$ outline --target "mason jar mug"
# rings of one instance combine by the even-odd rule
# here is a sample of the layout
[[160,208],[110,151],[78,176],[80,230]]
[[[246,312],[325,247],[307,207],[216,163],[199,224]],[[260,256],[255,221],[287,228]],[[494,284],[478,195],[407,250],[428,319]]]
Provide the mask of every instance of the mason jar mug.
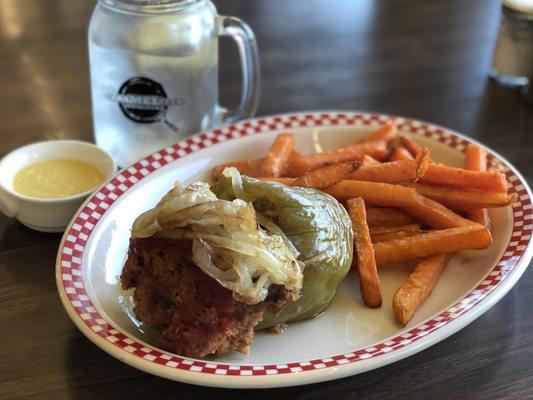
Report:
[[[229,123],[254,114],[257,105],[259,89],[259,66],[256,42],[252,31],[245,23],[234,17],[218,16],[214,5],[208,0],[99,0],[91,19],[88,33],[94,133],[97,145],[108,151],[119,165],[124,167],[153,152],[169,145],[184,137],[223,123]],[[240,54],[243,79],[242,96],[238,108],[232,112],[218,105],[218,36],[230,36],[235,40]]]

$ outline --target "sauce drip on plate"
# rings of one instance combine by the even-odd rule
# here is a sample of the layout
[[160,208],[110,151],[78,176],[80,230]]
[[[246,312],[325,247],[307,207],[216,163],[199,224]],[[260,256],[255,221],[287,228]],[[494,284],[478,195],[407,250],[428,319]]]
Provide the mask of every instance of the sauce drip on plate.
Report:
[[94,188],[103,181],[103,176],[99,170],[91,165],[80,161],[68,159],[50,159],[36,162],[26,166],[19,170],[15,175],[13,182],[13,188],[17,193],[31,197],[45,199],[66,197],[82,193]]

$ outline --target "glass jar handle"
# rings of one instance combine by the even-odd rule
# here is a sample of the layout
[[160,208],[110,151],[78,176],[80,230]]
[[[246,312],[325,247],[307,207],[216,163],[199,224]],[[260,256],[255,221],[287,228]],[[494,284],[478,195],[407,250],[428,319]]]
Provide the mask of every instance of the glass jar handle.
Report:
[[242,94],[239,106],[235,111],[226,111],[223,120],[226,123],[231,123],[244,118],[253,116],[256,111],[258,105],[260,84],[260,76],[258,52],[254,33],[246,23],[235,17],[219,16],[219,35],[232,37],[236,42],[241,61],[242,71]]

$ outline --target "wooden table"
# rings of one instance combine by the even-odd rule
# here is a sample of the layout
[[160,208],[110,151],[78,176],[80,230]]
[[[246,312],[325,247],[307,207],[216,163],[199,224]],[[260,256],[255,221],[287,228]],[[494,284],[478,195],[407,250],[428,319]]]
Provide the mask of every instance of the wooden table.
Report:
[[[531,181],[533,174],[533,111],[515,91],[500,87],[487,77],[499,20],[499,2],[495,0],[453,0],[442,1],[410,0],[268,0],[216,0],[221,14],[240,16],[254,28],[261,49],[263,90],[259,115],[294,110],[340,109],[377,111],[408,116],[441,124],[479,139],[505,156]],[[76,329],[59,302],[54,279],[54,262],[60,235],[33,232],[15,221],[0,216],[0,399],[37,399],[150,399],[272,398],[281,399],[406,399],[533,399],[533,271],[527,271],[513,290],[497,305],[465,329],[433,347],[407,359],[362,375],[312,386],[260,391],[233,391],[197,387],[164,380],[130,368],[100,350]],[[0,0],[0,155],[31,141],[55,138],[92,139],[86,39],[86,28],[94,3],[82,0]],[[223,104],[234,103],[240,92],[239,67],[232,48],[224,46],[221,78]]]

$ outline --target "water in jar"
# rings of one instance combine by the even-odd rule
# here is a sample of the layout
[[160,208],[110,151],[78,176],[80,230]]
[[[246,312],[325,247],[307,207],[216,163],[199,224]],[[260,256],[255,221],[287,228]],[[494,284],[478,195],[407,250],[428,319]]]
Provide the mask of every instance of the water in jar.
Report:
[[210,2],[201,1],[185,10],[169,13],[143,14],[117,11],[99,4],[92,18],[89,31],[89,44],[94,130],[97,144],[110,153],[120,166],[126,166],[155,151],[177,141],[183,137],[211,127],[218,123],[218,74],[217,70],[218,56],[217,33],[215,27],[215,11]]

